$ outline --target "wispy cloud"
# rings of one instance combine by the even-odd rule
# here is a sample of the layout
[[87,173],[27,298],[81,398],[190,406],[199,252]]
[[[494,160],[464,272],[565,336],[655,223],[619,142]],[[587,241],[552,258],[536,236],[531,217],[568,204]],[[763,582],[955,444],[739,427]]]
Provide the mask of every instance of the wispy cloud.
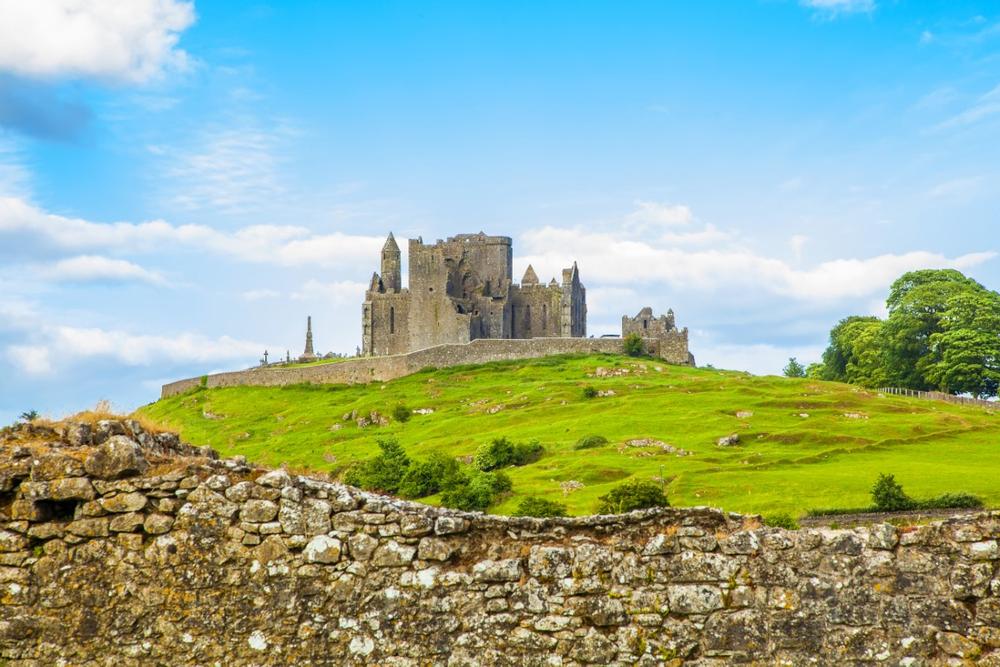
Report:
[[0,237],[17,235],[60,251],[76,252],[94,250],[104,253],[139,253],[159,250],[166,246],[179,246],[231,257],[243,261],[290,266],[336,266],[370,264],[372,256],[376,258],[384,240],[382,236],[359,236],[340,233],[315,234],[305,227],[282,225],[256,225],[225,232],[203,225],[174,225],[161,220],[138,223],[101,223],[47,213],[17,197],[0,197]]
[[148,270],[134,263],[125,260],[93,255],[83,255],[57,261],[50,266],[43,268],[40,273],[43,279],[59,282],[126,282],[137,281],[160,285],[166,284],[166,280],[160,273]]
[[633,282],[638,269],[646,285],[663,284],[671,288],[713,292],[726,291],[743,294],[758,292],[809,302],[833,302],[844,299],[864,297],[883,292],[892,281],[906,271],[924,268],[949,268],[967,269],[993,259],[997,253],[987,251],[949,257],[936,253],[917,251],[864,258],[845,258],[823,262],[808,268],[796,268],[785,261],[733,245],[694,250],[660,242],[577,228],[544,227],[524,234],[522,246],[528,254],[521,259],[533,264],[537,271],[546,273],[575,260],[584,268],[584,278],[606,286],[626,285]]
[[938,125],[936,129],[948,129],[964,127],[981,122],[1000,113],[1000,83],[988,92],[982,95],[969,107]]
[[822,15],[829,17],[834,17],[840,15],[849,14],[870,13],[876,10],[877,6],[875,0],[801,0],[800,4],[805,7],[809,8]]
[[131,0],[127,2],[112,0],[36,0],[28,2],[0,2],[0,69],[22,76],[48,79],[84,77],[136,82],[149,80],[168,68],[183,68],[187,62],[187,54],[178,48],[179,35],[195,22],[194,4],[178,0]]
[[243,119],[231,127],[206,129],[192,145],[179,147],[157,146],[155,153],[163,158],[165,198],[170,205],[184,211],[207,210],[228,214],[242,214],[263,209],[270,210],[289,193],[283,177],[283,157],[288,141],[298,134],[291,125],[279,122],[271,129],[265,129],[256,120]]

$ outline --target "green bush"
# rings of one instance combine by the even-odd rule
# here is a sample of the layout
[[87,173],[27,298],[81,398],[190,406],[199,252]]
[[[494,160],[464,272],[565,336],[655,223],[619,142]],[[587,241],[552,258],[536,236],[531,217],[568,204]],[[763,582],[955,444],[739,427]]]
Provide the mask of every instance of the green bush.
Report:
[[549,500],[531,496],[521,500],[515,513],[515,516],[546,517],[564,517],[567,513],[567,509],[564,504]]
[[542,445],[535,441],[528,443],[514,443],[505,437],[501,437],[479,447],[474,458],[475,467],[483,471],[490,471],[509,466],[522,466],[538,460],[544,452]]
[[405,423],[409,421],[412,415],[412,410],[403,404],[398,404],[393,410],[393,416],[395,420],[401,423]]
[[645,351],[643,340],[640,334],[636,333],[630,333],[623,338],[623,350],[626,355],[636,357],[644,355]]
[[395,493],[399,490],[400,485],[410,466],[410,460],[395,438],[379,438],[377,442],[381,453],[348,469],[343,478],[343,482],[368,490]]
[[640,509],[669,506],[669,502],[660,485],[652,482],[635,480],[630,480],[616,486],[606,495],[599,498],[600,502],[598,513],[603,514],[618,514]]
[[442,453],[434,453],[425,461],[411,463],[400,484],[398,491],[401,496],[409,498],[422,498],[439,492],[447,486],[449,482],[460,474],[460,466],[456,460]]
[[971,494],[965,493],[947,493],[918,503],[921,509],[951,509],[955,508],[972,509],[978,509],[984,506],[983,500]]
[[894,475],[881,473],[870,491],[874,504],[875,511],[887,512],[907,510],[916,508],[917,503],[907,496],[900,484],[894,479]]
[[769,515],[764,517],[764,522],[766,526],[794,530],[799,528],[798,522],[790,514],[782,512]]
[[579,450],[599,447],[608,444],[607,438],[599,435],[589,435],[581,438],[574,444],[574,449]]
[[442,493],[441,498],[442,504],[448,507],[468,511],[484,511],[502,494],[511,490],[512,484],[509,478],[503,472],[492,472],[474,471],[470,474],[464,471],[452,479]]
[[598,391],[594,386],[588,385],[582,388],[582,394],[585,399],[592,399],[598,396]]

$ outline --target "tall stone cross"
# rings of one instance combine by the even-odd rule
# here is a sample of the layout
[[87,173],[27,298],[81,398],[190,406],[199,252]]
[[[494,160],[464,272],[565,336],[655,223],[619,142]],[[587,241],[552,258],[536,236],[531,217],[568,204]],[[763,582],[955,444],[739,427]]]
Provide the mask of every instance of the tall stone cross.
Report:
[[310,357],[314,356],[312,331],[311,328],[311,316],[307,316],[307,327],[305,347],[303,357]]
[[261,365],[267,366],[268,364],[268,354],[269,354],[267,350],[265,350],[263,354],[263,364]]

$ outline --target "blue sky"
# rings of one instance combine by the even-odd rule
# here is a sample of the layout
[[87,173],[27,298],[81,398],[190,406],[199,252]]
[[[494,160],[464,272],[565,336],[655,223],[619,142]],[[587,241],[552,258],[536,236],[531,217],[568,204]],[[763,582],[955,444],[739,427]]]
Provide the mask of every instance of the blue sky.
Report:
[[709,2],[184,2],[39,0],[0,4],[0,423],[27,409],[57,417],[107,399],[124,411],[156,398],[159,384],[170,379],[254,364],[263,350],[301,352],[305,316],[313,315],[317,349],[351,353],[360,342],[360,302],[386,232],[429,240],[476,230],[513,236],[516,273],[531,261],[544,281],[575,259],[588,289],[590,334],[615,332],[624,313],[673,307],[699,362],[762,373],[778,372],[787,358],[818,359],[831,324],[849,313],[881,313],[887,285],[906,269],[955,266],[993,289],[1000,288],[996,213],[1000,208],[1000,11],[994,3],[836,0]]

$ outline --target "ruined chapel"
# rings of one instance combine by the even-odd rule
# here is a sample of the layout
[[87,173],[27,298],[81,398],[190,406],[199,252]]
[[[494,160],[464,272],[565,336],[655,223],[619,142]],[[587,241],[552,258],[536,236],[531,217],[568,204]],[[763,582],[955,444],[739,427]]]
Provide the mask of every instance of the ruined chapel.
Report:
[[443,344],[466,343],[479,338],[514,339],[586,336],[586,293],[576,265],[562,270],[561,282],[540,283],[530,264],[519,285],[512,280],[512,239],[504,236],[489,236],[481,233],[456,235],[427,246],[419,239],[408,241],[409,277],[407,288],[402,287],[401,250],[390,232],[381,253],[381,272],[373,274],[363,305],[363,355],[370,356],[401,354]]

